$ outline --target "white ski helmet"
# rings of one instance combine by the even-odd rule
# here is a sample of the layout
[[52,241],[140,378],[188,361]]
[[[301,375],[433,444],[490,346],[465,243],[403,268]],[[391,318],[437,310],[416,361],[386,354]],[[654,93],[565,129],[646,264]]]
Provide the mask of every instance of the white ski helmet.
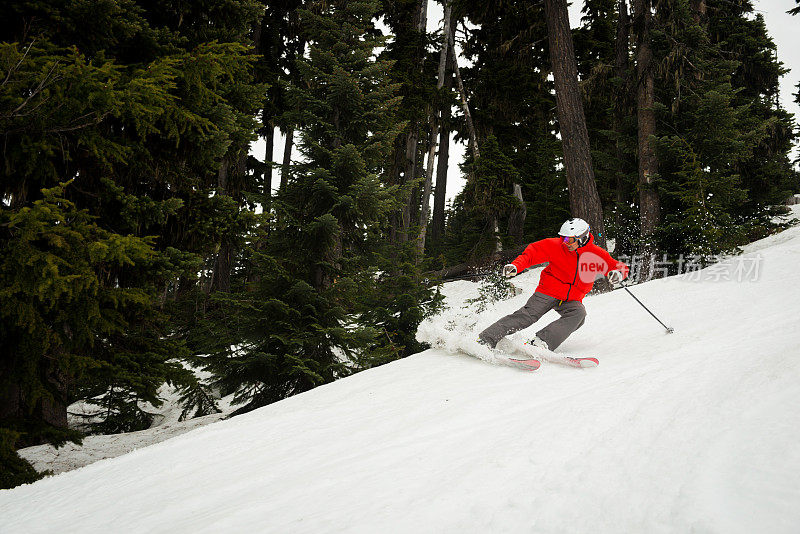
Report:
[[576,237],[581,245],[583,245],[587,242],[589,237],[590,227],[588,223],[582,219],[578,218],[574,218],[564,222],[559,231],[559,235],[565,237]]

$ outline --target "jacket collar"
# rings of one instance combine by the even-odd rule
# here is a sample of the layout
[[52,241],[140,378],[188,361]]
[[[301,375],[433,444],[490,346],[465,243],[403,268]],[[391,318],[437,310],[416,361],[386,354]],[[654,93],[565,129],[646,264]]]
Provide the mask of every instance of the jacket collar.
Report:
[[586,243],[585,244],[578,247],[578,250],[580,250],[585,247],[587,247],[593,244],[594,244],[594,237],[592,233],[589,233],[589,238],[588,238]]

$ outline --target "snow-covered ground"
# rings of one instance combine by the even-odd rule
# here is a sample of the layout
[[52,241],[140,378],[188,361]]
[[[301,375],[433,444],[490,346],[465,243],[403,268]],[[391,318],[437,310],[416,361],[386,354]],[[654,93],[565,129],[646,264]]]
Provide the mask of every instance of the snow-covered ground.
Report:
[[[588,320],[559,350],[599,357],[599,368],[575,369],[546,363],[533,374],[434,348],[235,418],[208,425],[152,446],[0,493],[0,533],[68,532],[364,532],[462,533],[469,532],[617,533],[621,532],[800,533],[800,378],[800,294],[795,277],[800,261],[800,226],[748,246],[744,255],[695,275],[668,278],[637,286],[631,290],[676,332],[669,336],[624,290],[587,298]],[[525,293],[477,313],[458,304],[477,295],[477,285],[462,281],[445,287],[451,308],[420,328],[419,337],[429,339],[449,323],[475,325],[458,333],[468,338],[503,314],[520,307],[537,283],[538,270],[513,280]],[[553,314],[524,333],[530,335]]]
[[[155,415],[153,425],[148,430],[112,435],[95,435],[87,436],[80,445],[68,443],[58,448],[51,445],[41,445],[24,448],[18,451],[19,455],[30,463],[39,472],[49,471],[56,474],[83,467],[100,460],[117,457],[143,447],[158,443],[200,427],[221,420],[237,408],[231,405],[233,395],[217,400],[220,413],[179,421],[182,409],[179,403],[180,395],[174,387],[165,384],[159,391],[159,396],[165,403],[159,408],[146,404],[145,410]],[[76,404],[70,406],[68,410],[80,413],[90,413],[96,410]],[[70,417],[70,425],[79,418]],[[209,373],[197,372],[202,375]]]

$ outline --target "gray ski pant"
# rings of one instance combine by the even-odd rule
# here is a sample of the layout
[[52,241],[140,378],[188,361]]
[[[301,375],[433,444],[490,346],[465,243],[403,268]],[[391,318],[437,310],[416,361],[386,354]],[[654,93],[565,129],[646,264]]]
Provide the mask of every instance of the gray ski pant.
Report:
[[552,309],[559,313],[561,317],[537,332],[536,336],[546,343],[550,350],[555,350],[569,335],[582,326],[585,320],[586,312],[584,305],[578,301],[563,301],[536,291],[523,307],[513,313],[502,318],[487,328],[479,334],[479,339],[493,348],[503,337],[528,327],[536,322],[547,312]]

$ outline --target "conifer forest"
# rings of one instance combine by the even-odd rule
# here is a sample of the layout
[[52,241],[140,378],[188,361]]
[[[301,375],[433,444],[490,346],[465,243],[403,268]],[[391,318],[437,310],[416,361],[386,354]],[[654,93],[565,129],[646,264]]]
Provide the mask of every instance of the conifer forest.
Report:
[[[774,218],[786,198],[800,191],[800,180],[791,151],[797,143],[796,119],[778,103],[779,80],[786,71],[753,0],[585,0],[580,26],[570,30],[566,0],[430,0],[439,6],[432,25],[428,0],[7,0],[0,21],[0,133],[2,137],[0,227],[0,487],[10,487],[38,477],[15,449],[42,443],[77,441],[87,434],[127,432],[149,428],[162,383],[179,386],[186,418],[215,413],[219,396],[234,394],[240,414],[425,348],[414,338],[418,324],[440,306],[439,282],[460,277],[479,276],[516,257],[528,242],[553,236],[564,219],[579,216],[590,223],[597,242],[619,257],[644,257],[638,281],[660,276],[652,264],[690,256],[708,261],[777,230]],[[67,407],[82,400],[95,411],[80,425],[67,423]],[[448,202],[448,176],[457,175],[467,184]],[[251,145],[265,142],[266,158],[254,157]],[[467,148],[451,158],[453,139]]]

